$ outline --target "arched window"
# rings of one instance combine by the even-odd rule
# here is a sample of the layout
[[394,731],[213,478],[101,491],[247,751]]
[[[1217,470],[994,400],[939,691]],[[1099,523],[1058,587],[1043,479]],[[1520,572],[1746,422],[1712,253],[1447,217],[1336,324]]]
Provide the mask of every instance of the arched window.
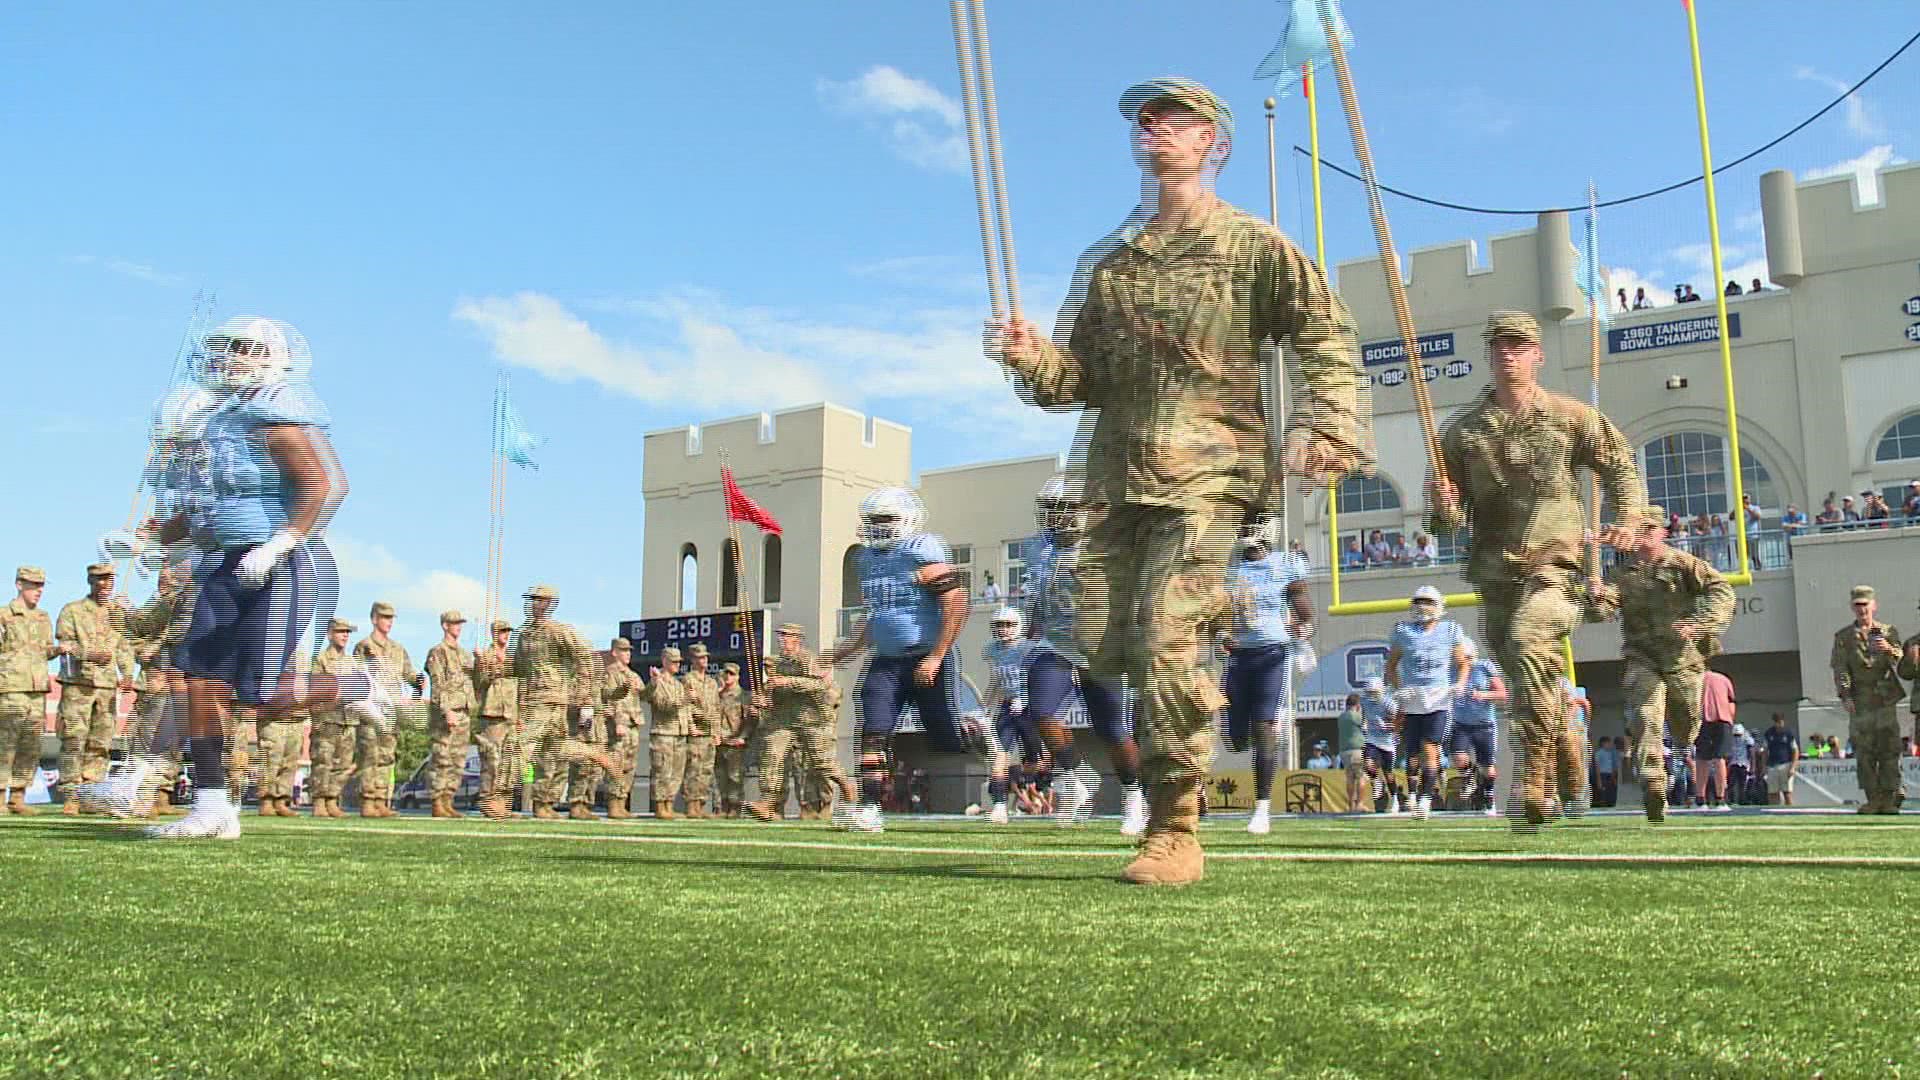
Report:
[[862,546],[856,544],[848,547],[842,556],[841,607],[860,607],[864,602],[859,580],[856,558]]
[[780,534],[769,534],[764,537],[763,548],[763,603],[772,604],[780,602],[781,593],[782,557],[782,540]]
[[680,566],[680,586],[679,609],[683,611],[693,611],[698,605],[698,554],[694,544],[686,542],[681,549]]
[[739,544],[730,537],[723,546],[723,555],[719,603],[721,607],[736,607],[739,603],[739,562],[741,553]]
[[1889,462],[1910,459],[1920,459],[1920,411],[1907,415],[1887,430],[1877,443],[1874,458],[1875,462]]
[[1382,476],[1367,477],[1351,476],[1342,481],[1338,495],[1338,511],[1343,514],[1401,509],[1402,505],[1401,497],[1391,482]]
[[[1711,432],[1680,432],[1661,437],[1644,444],[1640,452],[1640,462],[1650,501],[1688,518],[1703,515],[1726,515],[1732,512],[1727,454],[1724,437]],[[1767,468],[1745,449],[1740,453],[1743,488],[1763,510],[1779,507],[1778,493]]]

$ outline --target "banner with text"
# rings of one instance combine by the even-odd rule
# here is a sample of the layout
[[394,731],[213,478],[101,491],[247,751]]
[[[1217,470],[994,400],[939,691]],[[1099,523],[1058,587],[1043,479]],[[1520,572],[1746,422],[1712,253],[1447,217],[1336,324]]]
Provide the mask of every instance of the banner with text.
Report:
[[[1624,353],[1679,346],[1715,342],[1719,340],[1717,314],[1708,314],[1697,317],[1635,326],[1618,327],[1607,331],[1608,353]],[[1731,338],[1741,338],[1741,323],[1739,313],[1729,313],[1728,320]]]

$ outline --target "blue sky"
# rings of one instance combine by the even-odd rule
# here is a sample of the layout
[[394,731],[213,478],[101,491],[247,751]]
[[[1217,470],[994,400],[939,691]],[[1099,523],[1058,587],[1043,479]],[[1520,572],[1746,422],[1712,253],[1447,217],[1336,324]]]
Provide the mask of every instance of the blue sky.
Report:
[[[145,413],[162,388],[196,289],[217,291],[222,311],[288,318],[307,334],[353,490],[333,529],[345,576],[342,609],[358,622],[376,595],[403,605],[400,636],[422,654],[440,606],[478,607],[486,544],[489,394],[503,364],[528,427],[550,436],[538,475],[517,474],[511,490],[506,582],[555,581],[567,616],[598,637],[641,609],[638,434],[648,429],[831,398],[914,426],[917,469],[1062,447],[1069,427],[1021,408],[976,347],[984,296],[946,5],[897,1],[824,5],[567,3],[9,4],[0,10],[0,133],[9,154],[0,246],[12,422],[0,426],[3,561],[46,564],[53,605],[77,595],[95,536],[122,523],[144,447]],[[1699,167],[1683,11],[1676,0],[1606,6],[1396,3],[1348,3],[1355,79],[1384,181],[1473,203],[1525,207],[1580,201],[1590,177],[1606,196],[1691,176]],[[1115,97],[1138,78],[1178,72],[1209,82],[1240,114],[1240,140],[1221,194],[1265,213],[1263,86],[1249,75],[1279,34],[1286,8],[1274,2],[1001,3],[989,7],[1014,224],[1030,313],[1050,321],[1078,252],[1126,216],[1138,187]],[[1715,147],[1722,161],[1773,136],[1850,84],[1914,31],[1908,0],[1848,0],[1845,17],[1807,26],[1807,4],[1703,0],[1701,18]],[[1765,160],[1801,172],[1914,152],[1912,54],[1845,108]],[[1656,286],[1695,279],[1704,227],[1695,190],[1603,220],[1603,252]],[[1401,249],[1531,226],[1389,204]],[[1373,243],[1355,190],[1329,176],[1328,244],[1334,261],[1368,255]],[[1721,189],[1730,268],[1756,258],[1754,167]],[[1282,159],[1281,225],[1299,236],[1301,171]],[[1330,161],[1353,161],[1329,86],[1322,132]],[[1297,98],[1280,107],[1281,143],[1306,140]]]

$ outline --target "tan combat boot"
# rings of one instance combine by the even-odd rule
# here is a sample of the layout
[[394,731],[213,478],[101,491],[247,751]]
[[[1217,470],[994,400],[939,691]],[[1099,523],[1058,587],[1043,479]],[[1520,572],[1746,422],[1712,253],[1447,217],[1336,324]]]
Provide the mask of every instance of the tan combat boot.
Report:
[[678,819],[679,815],[673,811],[671,802],[654,801],[653,806],[653,812],[656,819],[665,821]]
[[553,808],[552,804],[543,802],[534,802],[533,817],[542,820],[558,820],[559,816]]
[[781,814],[765,799],[758,801],[746,803],[743,808],[745,813],[762,822],[772,822],[781,820]]
[[176,803],[173,798],[172,788],[161,788],[156,792],[154,804],[154,812],[157,817],[180,816],[187,814],[187,810]]
[[1542,740],[1526,745],[1526,759],[1522,771],[1521,804],[1523,822],[1527,825],[1537,827],[1548,822],[1551,805],[1548,789],[1550,778],[1556,770],[1556,749],[1550,741]]
[[295,808],[291,797],[282,797],[277,800],[276,816],[288,818],[294,818],[300,816]]
[[364,818],[376,818],[380,816],[378,812],[378,800],[363,796],[360,801],[359,810],[359,815]]
[[64,795],[61,812],[62,816],[80,816],[83,812],[77,797],[70,791]]
[[449,800],[443,796],[435,796],[432,801],[431,817],[438,819],[451,818],[455,816],[448,805]]
[[336,819],[344,819],[347,815],[342,805],[339,796],[329,797],[327,812],[328,817]]
[[631,819],[634,815],[627,809],[626,798],[610,798],[606,817],[611,820]]
[[1646,819],[1649,823],[1663,823],[1666,817],[1666,780],[1664,776],[1644,775],[1643,780],[1643,806]]
[[443,797],[443,801],[447,817],[453,819],[463,819],[469,815],[466,812],[460,811],[455,804],[454,797],[450,795]]
[[266,817],[277,816],[275,797],[262,795],[258,801],[257,816]]
[[490,820],[501,821],[510,820],[512,816],[506,796],[494,795],[480,799],[480,812]]
[[310,816],[314,818],[324,818],[329,816],[327,808],[330,801],[327,797],[316,795],[312,800],[310,811]]
[[10,793],[6,805],[9,813],[24,816],[33,816],[39,812],[25,803],[25,791],[19,788],[13,788]]
[[567,817],[571,820],[597,820],[597,816],[589,804],[582,802],[572,802]]
[[705,819],[709,817],[706,801],[703,799],[698,801],[690,801],[685,816],[689,819]]
[[1582,815],[1581,804],[1585,796],[1586,764],[1586,748],[1580,734],[1569,726],[1560,733],[1556,746],[1557,754],[1556,767],[1561,813],[1568,816]]
[[1130,883],[1146,885],[1181,886],[1199,882],[1204,877],[1204,855],[1197,837],[1200,803],[1199,782],[1186,785],[1155,784],[1151,795],[1148,830],[1135,858],[1123,871],[1122,878]]

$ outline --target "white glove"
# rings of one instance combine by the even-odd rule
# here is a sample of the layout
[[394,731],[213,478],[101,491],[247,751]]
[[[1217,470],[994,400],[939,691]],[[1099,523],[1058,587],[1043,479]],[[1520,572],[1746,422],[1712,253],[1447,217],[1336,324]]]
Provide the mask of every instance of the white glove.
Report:
[[1317,668],[1318,662],[1317,653],[1310,642],[1303,638],[1297,640],[1290,651],[1293,666],[1296,673],[1302,675],[1309,674]]
[[102,562],[114,562],[135,557],[146,551],[149,545],[147,541],[135,534],[124,531],[114,531],[102,536],[98,542]]
[[278,531],[267,541],[259,545],[242,558],[236,571],[236,577],[241,586],[248,589],[256,589],[264,586],[276,567],[300,543],[300,537],[289,530],[283,529]]
[[581,722],[586,722],[591,721],[595,714],[593,708],[589,706],[581,706],[578,711],[578,715]]
[[1024,714],[1027,703],[1025,697],[1016,697],[1011,699],[1009,704],[1011,712],[1015,714]]

